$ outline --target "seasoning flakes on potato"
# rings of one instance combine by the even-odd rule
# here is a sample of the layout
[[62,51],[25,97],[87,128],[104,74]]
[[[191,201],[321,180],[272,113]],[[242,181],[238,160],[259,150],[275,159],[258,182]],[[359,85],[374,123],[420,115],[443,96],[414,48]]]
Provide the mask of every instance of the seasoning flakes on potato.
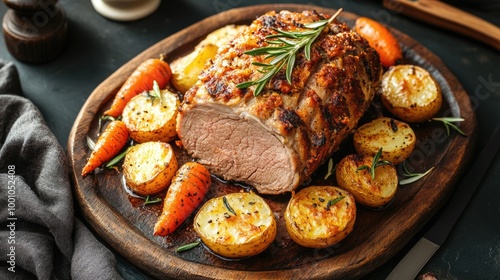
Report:
[[168,187],[174,175],[178,168],[178,163],[172,148],[168,143],[160,142],[148,142],[136,145],[130,148],[125,157],[123,165],[123,172],[126,184],[135,193],[141,195],[147,195],[154,194]]
[[[362,205],[375,208],[382,207],[391,201],[394,197],[396,193],[398,184],[398,178],[396,168],[390,164],[382,164],[376,167],[373,165],[375,158],[370,156],[364,156],[355,154],[351,154],[343,158],[336,166],[336,177],[338,185],[342,188],[350,192],[354,196],[356,201]],[[369,169],[361,169],[362,166],[370,167],[374,166],[373,177]]]
[[335,186],[309,186],[294,194],[288,204],[284,216],[287,230],[291,238],[296,242],[304,247],[317,248],[324,248],[337,243],[344,239],[353,229],[356,218],[356,206],[354,197],[347,191]]
[[387,160],[396,165],[401,163],[411,155],[416,143],[416,136],[412,128],[407,123],[386,117],[382,117],[371,121],[361,126],[354,132],[353,139],[355,149],[358,154],[368,156],[374,157],[381,148],[383,149],[381,156],[381,159]]
[[122,118],[130,133],[130,137],[136,142],[141,143],[152,141],[157,141],[168,142],[173,140],[177,137],[176,128],[176,121],[178,109],[180,102],[178,96],[168,90],[158,90],[158,93],[141,94],[134,97],[128,102],[123,111]]
[[233,193],[211,199],[204,204],[198,212],[194,220],[194,229],[197,233],[205,245],[218,255],[229,258],[240,258],[254,256],[264,251],[272,243],[276,236],[277,226],[272,210],[263,198],[254,193],[241,192],[239,193]]
[[398,65],[389,68],[384,74],[381,83],[381,100],[384,107],[390,112],[398,118],[406,122],[417,123],[426,121],[432,118],[438,112],[442,105],[442,93],[439,85],[427,70],[415,65]]

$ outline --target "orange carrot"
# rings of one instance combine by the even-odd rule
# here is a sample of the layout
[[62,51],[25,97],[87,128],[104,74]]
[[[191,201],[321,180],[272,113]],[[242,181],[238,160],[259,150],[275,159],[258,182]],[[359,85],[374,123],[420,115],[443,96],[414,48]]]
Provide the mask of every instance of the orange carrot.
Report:
[[370,45],[372,47],[377,51],[380,57],[381,62],[384,67],[388,67],[396,64],[400,60],[402,59],[402,53],[401,49],[397,40],[384,25],[374,20],[365,17],[361,17],[356,20],[354,30],[366,39]]
[[122,121],[116,120],[110,123],[99,137],[91,154],[85,166],[82,171],[82,176],[85,176],[104,163],[110,160],[119,153],[122,148],[126,145],[129,135],[126,125]]
[[154,235],[165,236],[174,232],[192,213],[202,202],[211,184],[211,179],[209,171],[201,164],[194,162],[187,162],[179,168],[174,177],[165,197],[164,202],[163,210],[154,227]]
[[125,106],[131,98],[145,91],[149,91],[153,89],[153,82],[156,80],[161,90],[170,82],[172,74],[169,64],[161,59],[148,59],[139,65],[137,69],[129,76],[117,93],[110,108],[104,112],[104,115],[108,115],[116,118],[121,115]]

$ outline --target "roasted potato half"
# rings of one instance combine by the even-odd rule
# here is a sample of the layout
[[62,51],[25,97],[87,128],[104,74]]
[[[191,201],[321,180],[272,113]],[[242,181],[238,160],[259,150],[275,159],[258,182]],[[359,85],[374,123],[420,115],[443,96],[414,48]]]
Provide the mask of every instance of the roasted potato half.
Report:
[[335,186],[309,186],[292,195],[292,197],[287,206],[284,216],[287,230],[291,238],[301,246],[313,248],[324,248],[339,242],[345,238],[353,229],[356,217],[356,206],[354,197],[347,191]]
[[350,192],[354,196],[356,201],[362,205],[375,208],[381,207],[385,205],[393,199],[396,193],[398,184],[398,178],[396,168],[392,165],[379,165],[374,170],[374,175],[373,179],[369,170],[365,169],[358,169],[362,166],[371,167],[374,160],[372,156],[364,156],[355,154],[351,154],[343,158],[336,166],[336,177],[338,186]]
[[181,92],[186,92],[190,88],[197,82],[199,74],[200,74],[208,60],[214,58],[216,54],[218,49],[215,44],[207,43],[202,44],[204,45],[199,45],[193,52],[187,55],[176,60],[171,63],[172,75],[171,82],[174,87]]
[[128,102],[123,111],[122,116],[122,120],[126,125],[133,140],[139,143],[154,141],[168,142],[173,140],[177,137],[176,128],[176,121],[178,109],[180,102],[178,96],[168,90],[162,90],[158,92],[160,97],[145,93],[135,96]]
[[178,168],[178,163],[172,148],[168,143],[162,142],[145,142],[147,143],[138,144],[132,147],[125,156],[123,166],[123,172],[126,184],[135,193],[141,195],[147,195],[154,194],[168,187],[174,175]]
[[170,65],[172,70],[172,77],[171,81],[173,86],[178,90],[182,92],[186,92],[190,88],[197,82],[199,75],[203,69],[207,61],[214,58],[219,48],[224,45],[246,26],[234,25],[227,25],[208,34],[207,37],[195,46],[194,51],[173,61]]
[[272,211],[266,202],[259,196],[254,193],[241,192],[239,193],[233,193],[211,199],[202,206],[195,217],[194,222],[194,229],[197,233],[205,245],[218,255],[229,258],[241,258],[256,255],[264,251],[272,243],[276,236],[277,229],[277,225]]
[[355,149],[357,154],[374,157],[381,147],[382,149],[381,159],[389,161],[393,164],[396,165],[402,162],[411,155],[416,143],[416,137],[414,131],[407,123],[386,117],[381,117],[363,125],[354,132],[353,139]]
[[439,85],[427,70],[415,65],[399,65],[391,67],[384,73],[381,84],[381,100],[384,107],[390,112],[398,118],[406,122],[417,123],[426,121],[432,118],[438,112],[442,105],[442,96],[441,89]]

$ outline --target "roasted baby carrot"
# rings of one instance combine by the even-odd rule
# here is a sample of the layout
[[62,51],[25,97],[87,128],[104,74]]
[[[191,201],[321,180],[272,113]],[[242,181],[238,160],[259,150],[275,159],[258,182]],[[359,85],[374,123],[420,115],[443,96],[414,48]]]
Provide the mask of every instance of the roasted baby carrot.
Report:
[[154,230],[154,235],[165,236],[174,232],[192,213],[200,204],[203,200],[211,184],[211,179],[209,171],[201,164],[194,162],[187,162],[180,167],[174,176],[168,190],[164,200],[164,204],[162,212],[155,225]]
[[82,171],[82,176],[85,176],[104,163],[110,160],[119,153],[122,148],[126,145],[129,135],[126,125],[122,121],[116,120],[110,123],[99,137],[91,154],[87,162]]
[[400,60],[402,59],[402,52],[399,44],[397,40],[390,32],[385,26],[378,22],[369,18],[361,17],[356,20],[354,30],[366,39],[372,48],[374,48],[378,53],[380,57],[381,62],[384,67],[388,67],[396,64]]
[[121,115],[124,108],[128,101],[133,97],[145,91],[149,91],[153,89],[153,82],[156,81],[161,89],[165,87],[170,81],[172,74],[169,64],[161,59],[148,59],[139,65],[127,79],[117,93],[109,109],[103,113],[107,115],[114,117]]

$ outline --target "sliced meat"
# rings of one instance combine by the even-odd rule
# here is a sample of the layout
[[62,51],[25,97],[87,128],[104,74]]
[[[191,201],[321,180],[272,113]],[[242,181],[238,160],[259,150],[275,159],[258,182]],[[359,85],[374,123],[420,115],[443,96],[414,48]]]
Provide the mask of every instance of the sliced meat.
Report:
[[186,93],[178,117],[177,130],[184,147],[191,155],[217,175],[227,180],[241,181],[255,187],[258,192],[266,194],[277,194],[291,191],[307,180],[320,165],[337,149],[342,141],[355,126],[371,102],[382,75],[382,69],[378,55],[361,36],[351,30],[343,23],[335,22],[325,29],[311,47],[311,59],[307,60],[300,51],[292,73],[292,85],[286,81],[284,69],[275,76],[258,96],[254,96],[254,87],[240,89],[235,86],[245,81],[258,79],[262,75],[252,61],[264,61],[263,57],[252,57],[243,52],[266,45],[266,36],[275,33],[274,29],[289,30],[303,29],[303,24],[329,18],[329,16],[310,11],[299,13],[282,11],[268,13],[258,18],[241,34],[220,50],[213,62],[201,74],[197,83]]

